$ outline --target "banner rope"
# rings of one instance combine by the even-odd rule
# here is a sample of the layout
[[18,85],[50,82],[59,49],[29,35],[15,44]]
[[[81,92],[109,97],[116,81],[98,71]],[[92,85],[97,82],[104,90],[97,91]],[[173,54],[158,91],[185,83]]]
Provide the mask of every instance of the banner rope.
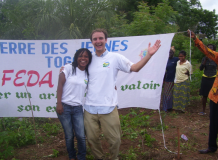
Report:
[[[159,112],[160,120],[162,128],[162,133],[164,145],[164,147],[167,151],[171,153],[178,154],[178,152],[174,152],[169,150],[166,146],[165,138],[164,133],[162,119],[160,111],[160,109],[158,110]],[[191,30],[190,32],[190,65],[191,63]],[[180,32],[175,32],[175,34],[178,33],[183,33],[188,31],[182,31]],[[190,68],[190,72],[192,72],[192,68]],[[190,82],[191,80],[191,73],[190,75]],[[182,154],[181,152],[180,154]]]
[[184,33],[188,31],[182,31],[180,32],[173,32],[176,33]]
[[[169,150],[166,146],[164,133],[163,126],[162,119],[160,111],[160,108],[159,110],[160,120],[162,128],[162,133],[163,137],[164,147],[167,151],[171,153],[178,154],[177,152],[173,152]],[[182,154],[181,152],[180,154]]]

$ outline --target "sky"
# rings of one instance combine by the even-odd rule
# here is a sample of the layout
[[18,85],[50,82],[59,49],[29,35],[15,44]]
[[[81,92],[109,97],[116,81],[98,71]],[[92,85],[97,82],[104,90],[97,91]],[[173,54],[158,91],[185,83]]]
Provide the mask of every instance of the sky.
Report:
[[214,8],[216,10],[216,14],[218,14],[218,0],[199,0],[201,4],[203,9],[206,9],[210,11],[213,11]]

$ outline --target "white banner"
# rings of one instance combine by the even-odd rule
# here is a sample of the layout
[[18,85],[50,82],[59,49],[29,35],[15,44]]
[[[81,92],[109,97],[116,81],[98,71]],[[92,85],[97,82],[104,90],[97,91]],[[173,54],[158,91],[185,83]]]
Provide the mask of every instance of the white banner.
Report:
[[[56,92],[58,80],[59,69],[66,63],[71,63],[76,50],[80,48],[87,48],[94,53],[94,49],[89,39],[80,39],[78,40],[0,40],[0,76],[1,80],[0,87],[0,117],[30,117],[32,116],[30,104],[25,87],[26,84],[28,90],[35,117],[57,117],[55,112],[56,102]],[[161,39],[161,46],[157,53],[153,56],[143,69],[142,69],[137,73],[132,73],[128,74],[119,72],[117,80],[117,84],[119,108],[138,107],[154,109],[158,109],[160,104],[160,99],[163,79],[172,39],[174,34],[170,34],[144,36],[124,37],[108,38],[106,48],[110,51],[119,53],[125,56],[133,62],[137,62],[146,55],[149,41],[153,45],[157,39]]]

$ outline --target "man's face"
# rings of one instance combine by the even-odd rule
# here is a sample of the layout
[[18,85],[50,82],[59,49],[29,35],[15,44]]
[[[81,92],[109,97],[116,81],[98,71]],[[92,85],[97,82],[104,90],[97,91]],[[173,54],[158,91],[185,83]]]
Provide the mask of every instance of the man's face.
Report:
[[209,47],[212,51],[213,50],[213,46],[212,45],[208,45],[208,49]]
[[95,49],[96,49],[96,53],[99,54],[103,54],[105,51],[105,45],[107,41],[107,39],[105,39],[105,36],[103,32],[96,32],[92,34],[92,43]]
[[169,58],[173,58],[174,54],[174,53],[171,49],[169,53]]

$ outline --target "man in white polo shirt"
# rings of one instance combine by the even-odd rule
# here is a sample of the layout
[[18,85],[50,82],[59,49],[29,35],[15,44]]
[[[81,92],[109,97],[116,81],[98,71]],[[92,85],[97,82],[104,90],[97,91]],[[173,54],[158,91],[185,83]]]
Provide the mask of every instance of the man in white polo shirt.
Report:
[[84,107],[84,121],[87,138],[92,152],[95,158],[99,160],[104,158],[104,156],[100,140],[99,141],[100,129],[101,129],[110,146],[109,145],[110,156],[111,154],[110,160],[116,160],[119,153],[119,149],[121,141],[121,130],[119,117],[116,105],[118,104],[117,97],[117,92],[115,88],[117,75],[119,70],[127,73],[132,72],[138,72],[149,60],[155,52],[159,49],[160,45],[160,40],[157,40],[154,45],[150,48],[150,42],[148,48],[148,53],[142,60],[135,64],[134,64],[122,55],[117,53],[109,52],[105,49],[105,45],[107,41],[107,32],[103,29],[97,29],[92,32],[90,38],[92,43],[96,51],[93,55],[92,62],[89,67],[89,75],[88,90],[86,96],[86,101]]

